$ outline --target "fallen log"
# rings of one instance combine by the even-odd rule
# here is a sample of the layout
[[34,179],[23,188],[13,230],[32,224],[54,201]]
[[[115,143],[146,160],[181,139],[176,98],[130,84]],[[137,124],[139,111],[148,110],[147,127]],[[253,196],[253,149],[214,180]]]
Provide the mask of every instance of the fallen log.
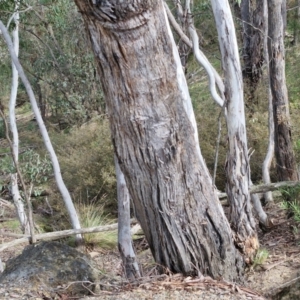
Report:
[[[34,235],[37,241],[46,240],[53,240],[73,235],[80,234],[101,232],[108,231],[116,230],[118,227],[118,223],[107,225],[88,228],[78,229],[74,229],[52,232]],[[264,184],[253,186],[249,189],[250,194],[260,193],[264,193],[269,191],[273,191],[288,187],[295,187],[300,185],[300,181],[286,181],[282,182]],[[22,243],[31,242],[31,238],[30,235],[22,235],[16,234],[14,235],[19,238],[15,240],[7,243],[5,243],[0,245],[0,252],[6,249],[17,245]],[[227,199],[227,193],[218,193],[218,196],[222,205],[228,205]],[[9,233],[2,232],[1,230],[0,235],[5,236],[13,236]],[[134,218],[129,221],[133,224],[138,223]]]
[[[88,228],[78,229],[74,229],[52,232],[44,233],[40,234],[36,234],[35,237],[37,241],[46,240],[53,240],[66,237],[69,236],[79,234],[94,233],[99,232],[110,231],[118,229],[118,223],[107,225]],[[15,246],[19,244],[31,242],[31,236],[29,235],[18,235],[19,238],[10,242],[5,243],[0,245],[0,252],[8,248]],[[129,221],[133,224],[137,222],[134,218]],[[1,231],[0,235],[6,236],[5,232]],[[11,236],[10,232],[6,235]]]
[[[280,182],[265,184],[255,185],[251,186],[249,190],[250,194],[263,193],[271,191],[273,191],[288,187],[295,187],[300,185],[300,181],[282,181],[284,182]],[[227,198],[227,194],[225,193],[219,192],[218,194],[219,200],[222,200],[221,203],[225,205],[227,202],[227,200],[223,200]]]

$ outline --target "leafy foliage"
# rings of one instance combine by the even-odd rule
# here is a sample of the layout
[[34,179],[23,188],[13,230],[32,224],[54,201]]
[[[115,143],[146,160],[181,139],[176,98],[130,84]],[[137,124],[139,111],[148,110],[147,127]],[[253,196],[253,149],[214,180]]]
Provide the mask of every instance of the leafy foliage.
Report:
[[31,149],[27,151],[20,157],[21,169],[21,171],[27,181],[34,184],[41,184],[47,182],[50,177],[52,174],[52,165],[50,160],[48,156],[47,155],[43,158],[36,152]]
[[[84,27],[81,18],[72,1],[55,0],[55,1],[24,0],[20,5],[20,59],[35,91],[44,118],[51,117],[51,121],[59,123],[61,129],[75,124],[80,125],[103,110],[104,105],[103,96],[99,84],[99,79],[95,69],[93,56],[87,45],[89,41],[85,39]],[[9,87],[10,73],[10,60],[5,55],[5,60],[1,60],[0,79],[6,79],[5,87]],[[12,15],[13,6],[7,11],[7,19]],[[14,4],[14,1],[3,1],[7,3]],[[5,94],[10,93],[8,88]]]
[[295,221],[299,223],[300,223],[300,187],[299,185],[294,187],[289,187],[281,189],[281,193],[282,195],[283,201],[281,204],[282,208],[288,211],[292,214]]

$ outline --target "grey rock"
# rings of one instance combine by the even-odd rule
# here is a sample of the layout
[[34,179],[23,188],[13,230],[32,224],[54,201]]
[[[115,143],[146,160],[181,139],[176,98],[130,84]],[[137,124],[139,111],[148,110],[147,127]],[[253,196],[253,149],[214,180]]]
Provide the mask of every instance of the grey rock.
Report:
[[0,276],[0,286],[13,287],[26,287],[28,290],[53,291],[59,287],[68,287],[65,291],[72,294],[89,294],[89,290],[93,290],[93,283],[96,279],[90,259],[84,254],[64,244],[56,242],[41,242],[41,243],[27,246],[20,255],[8,261],[5,270]]

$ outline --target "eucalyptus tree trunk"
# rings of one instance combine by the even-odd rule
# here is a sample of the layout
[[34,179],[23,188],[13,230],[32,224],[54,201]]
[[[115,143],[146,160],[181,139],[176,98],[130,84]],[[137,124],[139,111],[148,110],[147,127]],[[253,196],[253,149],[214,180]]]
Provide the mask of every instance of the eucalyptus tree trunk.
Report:
[[210,176],[201,155],[193,123],[194,117],[191,110],[190,100],[177,49],[171,34],[161,0],[138,1],[130,0],[113,0],[109,2],[99,2],[75,0],[84,19],[94,52],[106,101],[115,152],[136,210],[136,216],[144,232],[156,262],[174,272],[197,275],[201,273],[232,280],[238,279],[242,270],[242,260],[233,243],[230,227],[220,204]]
[[273,103],[274,129],[275,127],[275,154],[277,165],[277,173],[279,181],[294,181],[298,180],[298,175],[295,157],[294,155],[290,122],[289,105],[288,97],[285,74],[285,63],[284,32],[285,22],[284,13],[281,8],[285,6],[284,0],[268,0],[268,30],[269,34],[268,45],[269,56],[270,78],[270,84],[272,93]]
[[[264,53],[266,68],[266,82],[268,98],[268,127],[269,131],[268,144],[267,152],[265,158],[263,162],[262,170],[262,174],[263,182],[267,184],[267,183],[271,183],[270,174],[270,169],[272,161],[274,157],[274,149],[275,145],[274,138],[274,124],[273,111],[272,94],[270,84],[270,71],[269,64],[268,41],[268,7],[267,0],[263,0],[263,9],[264,13],[263,17],[265,26],[264,27]],[[267,203],[273,201],[272,192],[268,192],[264,193],[264,198]]]
[[263,48],[263,30],[264,26],[263,9],[263,0],[252,1],[246,0],[241,0],[241,14],[243,33],[242,35],[243,39],[243,55],[244,67],[243,74],[245,79],[247,79],[252,97],[253,98],[258,83],[262,75],[262,66],[264,61]]
[[297,5],[297,8],[295,10],[295,14],[294,19],[295,19],[294,23],[295,21],[294,28],[294,45],[297,46],[299,42],[299,35],[300,19],[300,0],[298,0],[296,1]]
[[263,42],[264,38],[263,33],[264,24],[263,13],[263,0],[249,1],[251,0],[242,0],[240,4],[240,16],[242,24],[242,34],[243,48],[242,52],[243,64],[242,68],[243,72],[243,77],[245,85],[244,95],[246,95],[246,105],[250,114],[252,114],[255,110],[255,106],[258,101],[256,92],[263,73],[262,68],[264,61]]
[[118,246],[119,250],[123,263],[124,271],[125,275],[129,280],[133,280],[141,276],[133,247],[131,235],[130,218],[130,199],[129,192],[127,188],[124,176],[115,157],[115,165],[117,181],[118,212]]
[[230,8],[228,1],[220,0],[212,0],[211,2],[217,27],[225,80],[225,93],[226,101],[228,137],[229,149],[227,154],[226,169],[227,178],[226,191],[231,208],[230,217],[233,230],[235,233],[235,244],[245,256],[247,261],[251,262],[259,246],[258,240],[255,227],[255,222],[252,213],[252,206],[249,192],[250,180],[250,170],[248,154],[243,95],[243,81],[239,57],[237,42],[234,25]]
[[[18,163],[19,149],[19,138],[17,126],[16,124],[15,109],[18,87],[18,72],[12,60],[12,81],[9,108],[10,131],[12,132],[13,142],[13,150],[15,158],[16,163]],[[28,234],[30,233],[30,228],[29,224],[28,219],[24,205],[19,189],[18,184],[18,176],[16,172],[11,174],[11,192],[13,200],[17,213],[23,233]],[[16,5],[16,10],[13,16],[14,26],[12,33],[12,38],[14,50],[17,56],[19,55],[19,21],[18,2]],[[28,191],[24,191],[25,194]]]

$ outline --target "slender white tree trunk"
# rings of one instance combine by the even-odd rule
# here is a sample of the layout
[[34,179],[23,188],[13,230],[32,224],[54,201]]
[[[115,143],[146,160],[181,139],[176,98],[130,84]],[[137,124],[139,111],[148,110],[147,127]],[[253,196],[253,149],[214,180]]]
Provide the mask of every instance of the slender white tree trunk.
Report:
[[[266,78],[267,83],[268,97],[268,121],[269,135],[268,146],[266,156],[264,160],[262,168],[262,172],[263,182],[267,184],[267,183],[271,183],[270,174],[270,168],[274,154],[274,149],[275,145],[274,140],[274,124],[273,111],[272,94],[270,84],[270,69],[269,64],[268,41],[268,11],[267,0],[264,0],[263,7],[264,12],[263,12],[265,28],[264,29],[264,53],[267,75],[266,73],[267,80]],[[264,197],[266,202],[270,202],[274,200],[273,199],[272,192],[265,192]]]
[[[74,229],[79,229],[81,228],[78,216],[76,211],[72,200],[68,190],[65,185],[63,180],[61,174],[59,163],[53,147],[45,125],[38,107],[36,99],[30,84],[16,55],[14,51],[12,42],[8,32],[6,28],[0,20],[0,30],[1,30],[6,43],[7,43],[10,55],[16,67],[20,77],[25,87],[31,103],[32,108],[34,113],[45,145],[49,153],[52,163],[55,177],[57,185],[62,196],[70,218],[72,225]],[[82,241],[82,237],[79,233],[76,237],[77,242],[79,243]]]
[[[18,163],[19,143],[18,129],[17,129],[15,113],[15,108],[17,96],[18,84],[18,72],[12,60],[12,81],[10,98],[9,107],[9,111],[10,129],[12,133],[13,139],[13,152],[15,157],[16,163]],[[30,228],[23,201],[19,191],[18,182],[18,177],[17,173],[11,173],[11,191],[14,203],[21,226],[23,233],[28,234],[30,233]],[[13,17],[14,23],[14,28],[12,32],[13,47],[17,57],[19,54],[19,21],[18,2],[16,5],[16,10]]]
[[255,227],[255,222],[252,213],[252,208],[249,190],[250,182],[250,168],[249,164],[247,142],[245,120],[243,92],[243,81],[239,57],[236,35],[230,7],[228,1],[218,0],[211,0],[213,10],[218,32],[219,43],[222,57],[222,64],[224,72],[225,82],[225,91],[227,115],[228,141],[229,147],[226,164],[227,181],[226,190],[231,209],[231,214],[230,216],[233,229],[235,233],[235,241],[236,245],[246,257],[246,261],[250,262],[253,258],[259,245]]
[[196,146],[199,157],[203,164],[204,163],[203,156],[202,158],[200,147],[198,132],[196,120],[187,84],[185,74],[184,74],[182,66],[181,61],[170,26],[167,15],[166,10],[165,8],[164,10],[165,18],[167,26],[168,33],[172,44],[173,58],[175,62],[177,79],[178,85],[183,101],[183,105],[185,110],[194,130],[194,132],[193,136],[196,143]]
[[133,247],[130,229],[130,197],[129,192],[127,188],[124,176],[121,170],[118,162],[115,156],[115,165],[117,181],[117,187],[118,209],[118,245],[119,251],[121,256],[126,277],[130,280],[133,280],[141,276]]
[[[193,24],[191,16],[189,16],[188,25],[189,23],[189,30],[192,41],[187,37],[183,31],[180,26],[176,21],[169,8],[167,4],[164,1],[164,5],[169,21],[176,32],[184,42],[188,46],[193,49],[194,54],[196,59],[200,65],[204,68],[207,73],[209,80],[209,84],[210,92],[214,101],[219,105],[223,107],[224,100],[219,98],[223,98],[224,92],[224,84],[222,79],[219,74],[214,67],[213,67],[199,47],[199,39],[196,31]],[[220,93],[220,97],[216,90],[216,85]],[[181,3],[177,3],[178,6],[181,7]],[[178,10],[182,12],[182,8]]]
[[[188,29],[191,37],[192,43],[188,38],[183,32],[170,11],[166,3],[163,4],[165,8],[170,22],[176,31],[189,47],[193,48],[194,55],[199,64],[203,66],[207,73],[209,80],[209,87],[212,97],[218,105],[222,107],[224,104],[224,85],[222,80],[220,76],[217,72],[212,66],[204,55],[199,48],[199,39],[196,31],[194,27],[190,6],[190,1],[186,1],[185,12],[184,14],[180,2],[177,2],[178,12],[183,16],[187,16]],[[258,195],[254,193],[251,197],[252,204],[261,224],[268,226],[269,222],[268,216],[263,209]],[[220,96],[215,88],[217,83],[220,92]],[[227,119],[226,107],[224,112]]]

